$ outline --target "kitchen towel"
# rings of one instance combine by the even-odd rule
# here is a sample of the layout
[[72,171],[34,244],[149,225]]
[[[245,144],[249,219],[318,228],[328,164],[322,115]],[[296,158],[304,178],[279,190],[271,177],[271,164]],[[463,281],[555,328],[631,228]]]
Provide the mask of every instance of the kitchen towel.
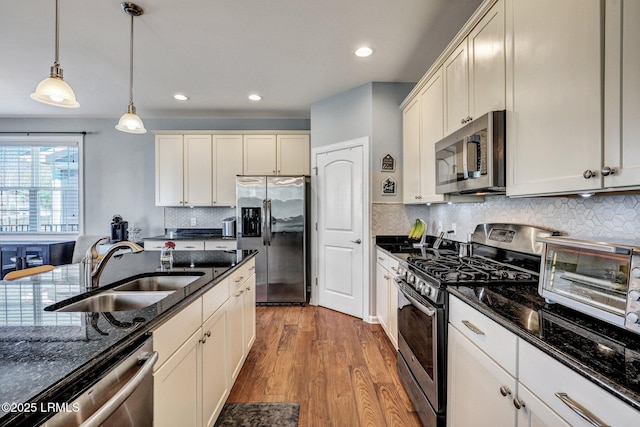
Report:
[[216,422],[214,427],[297,427],[299,415],[299,403],[293,403],[277,402],[275,403],[229,403],[225,404]]

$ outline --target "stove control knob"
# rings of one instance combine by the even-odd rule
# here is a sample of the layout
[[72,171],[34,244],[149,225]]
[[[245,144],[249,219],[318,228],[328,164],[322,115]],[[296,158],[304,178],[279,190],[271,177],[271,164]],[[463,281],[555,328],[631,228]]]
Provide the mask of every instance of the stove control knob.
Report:
[[634,267],[631,271],[631,275],[635,278],[640,278],[640,267]]
[[640,290],[633,290],[629,292],[629,298],[634,301],[636,301],[640,300]]
[[639,323],[640,317],[640,313],[636,312],[628,312],[626,316],[627,321],[633,324]]
[[432,292],[432,288],[430,286],[426,286],[424,290],[424,293],[427,297],[431,296]]

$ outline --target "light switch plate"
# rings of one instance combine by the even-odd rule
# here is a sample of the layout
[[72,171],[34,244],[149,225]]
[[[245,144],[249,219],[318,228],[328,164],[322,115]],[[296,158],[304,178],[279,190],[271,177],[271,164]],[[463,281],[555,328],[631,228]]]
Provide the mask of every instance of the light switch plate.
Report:
[[191,221],[191,226],[196,226],[197,222],[195,217],[193,218],[191,218],[190,223]]

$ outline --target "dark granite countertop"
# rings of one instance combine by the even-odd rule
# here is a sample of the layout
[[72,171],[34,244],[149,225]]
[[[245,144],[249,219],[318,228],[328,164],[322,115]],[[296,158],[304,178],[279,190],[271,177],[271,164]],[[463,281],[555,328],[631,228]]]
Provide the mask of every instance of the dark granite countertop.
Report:
[[[496,285],[487,286],[448,286],[449,292],[547,354],[636,409],[640,411],[640,336],[620,328],[557,304],[548,304],[538,293],[536,285]],[[379,236],[376,241],[378,247],[400,260],[404,260],[416,252],[402,236]]]
[[[84,313],[60,313],[44,310],[44,308],[86,292],[81,279],[81,264],[72,264],[58,267],[53,271],[13,282],[0,281],[0,402],[18,403],[58,402],[73,389],[77,389],[99,367],[103,366],[133,343],[147,336],[152,329],[208,290],[230,273],[234,266],[240,265],[255,255],[255,251],[206,251],[206,257],[201,259],[191,268],[192,259],[184,263],[177,261],[166,274],[187,272],[198,276],[195,281],[158,302],[143,309],[100,314]],[[138,254],[124,254],[121,258],[110,258],[101,278],[99,291],[116,286],[132,276],[152,272],[161,271],[158,252],[143,252]],[[0,411],[0,426],[15,425],[35,425],[25,414],[6,412],[4,406]]]

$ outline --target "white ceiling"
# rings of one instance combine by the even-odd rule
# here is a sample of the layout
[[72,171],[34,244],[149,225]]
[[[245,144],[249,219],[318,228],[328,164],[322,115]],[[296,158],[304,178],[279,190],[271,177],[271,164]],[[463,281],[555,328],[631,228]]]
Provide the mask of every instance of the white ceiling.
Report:
[[[311,104],[367,82],[416,82],[459,30],[482,0],[141,0],[136,3],[146,12],[134,20],[134,103],[141,118],[190,117],[308,118]],[[65,109],[37,103],[29,98],[38,82],[47,76],[54,59],[55,0],[1,1],[0,10],[0,54],[4,64],[0,70],[0,117],[118,117],[126,111],[129,98],[129,51],[130,17],[123,12],[119,0],[60,0],[60,62],[66,80],[72,87],[80,104],[80,109]],[[369,58],[356,58],[352,52],[361,45],[370,45],[375,53]],[[177,102],[172,97],[178,91],[190,97],[188,102]],[[256,103],[246,99],[251,92],[262,94],[263,101]]]

